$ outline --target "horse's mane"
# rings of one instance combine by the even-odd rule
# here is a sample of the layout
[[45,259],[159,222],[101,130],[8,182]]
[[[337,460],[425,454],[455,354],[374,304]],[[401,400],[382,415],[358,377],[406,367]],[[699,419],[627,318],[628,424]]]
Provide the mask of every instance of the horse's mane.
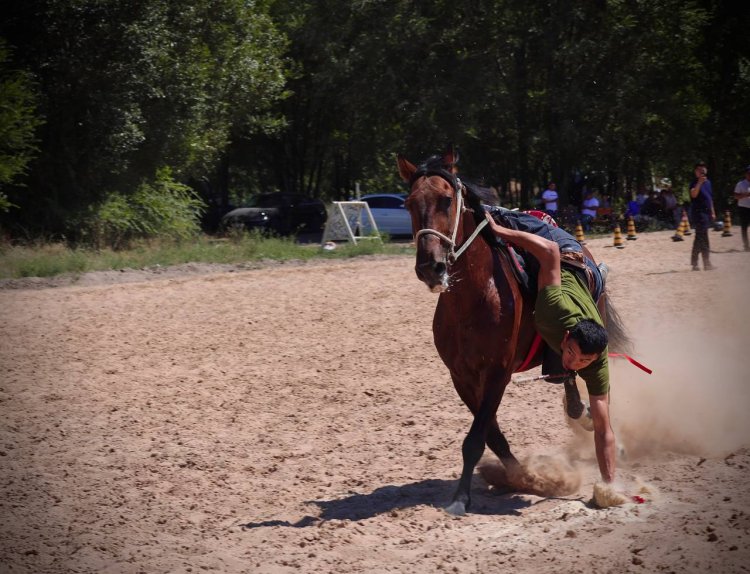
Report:
[[[457,191],[458,185],[458,177],[451,170],[452,166],[445,164],[443,157],[437,155],[433,155],[420,164],[412,176],[411,183],[420,177],[430,175],[437,175],[448,181]],[[461,182],[467,190],[467,203],[477,212],[481,212],[481,203],[493,205],[497,204],[497,198],[493,190],[489,188],[480,186],[474,183],[461,179]]]
[[457,176],[451,172],[451,166],[447,165],[441,156],[437,155],[433,155],[420,164],[411,177],[410,188],[418,178],[425,176],[431,176],[436,175],[441,177],[450,183],[455,190],[458,185],[457,180]]
[[[478,225],[484,217],[485,210],[481,204],[498,205],[498,199],[493,190],[463,179],[459,180],[466,190],[466,203],[473,212],[475,221]],[[436,175],[441,177],[450,183],[454,190],[458,191],[459,179],[452,171],[452,166],[446,164],[442,156],[434,154],[421,163],[411,177],[410,186],[420,177]],[[495,235],[485,227],[480,234],[490,246],[496,244]]]
[[491,188],[483,187],[471,182],[465,180],[461,180],[467,191],[467,203],[474,209],[478,209],[480,203],[491,205],[498,205],[498,199],[495,193]]

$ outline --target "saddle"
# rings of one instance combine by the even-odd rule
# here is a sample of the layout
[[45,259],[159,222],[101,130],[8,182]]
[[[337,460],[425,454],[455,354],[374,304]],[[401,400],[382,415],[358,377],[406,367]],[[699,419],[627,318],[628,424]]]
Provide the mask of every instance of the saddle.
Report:
[[532,281],[532,278],[528,269],[529,265],[527,258],[512,245],[497,237],[496,242],[498,246],[497,252],[506,259],[510,265],[516,280],[519,284],[524,292],[530,294],[534,294],[536,290],[535,285],[536,281]]

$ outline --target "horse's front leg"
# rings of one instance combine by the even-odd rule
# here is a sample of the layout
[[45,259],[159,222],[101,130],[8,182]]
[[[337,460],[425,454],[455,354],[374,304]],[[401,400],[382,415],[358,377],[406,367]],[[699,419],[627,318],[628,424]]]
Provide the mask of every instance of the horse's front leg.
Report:
[[[448,513],[458,516],[464,515],[471,502],[471,483],[474,470],[483,454],[489,431],[495,421],[496,414],[506,385],[509,381],[509,377],[503,376],[504,380],[502,384],[497,384],[498,378],[493,378],[485,375],[482,387],[484,392],[479,409],[475,411],[474,418],[470,429],[462,444],[463,469],[458,486],[452,501],[446,509]],[[507,454],[511,454],[508,446],[507,448]]]

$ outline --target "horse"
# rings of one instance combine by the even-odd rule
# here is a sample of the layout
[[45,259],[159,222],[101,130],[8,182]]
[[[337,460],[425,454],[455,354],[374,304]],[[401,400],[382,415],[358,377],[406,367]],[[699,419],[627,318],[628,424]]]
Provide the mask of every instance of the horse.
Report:
[[[456,391],[473,416],[473,421],[462,445],[463,468],[456,491],[446,510],[452,515],[464,515],[471,502],[470,489],[473,472],[487,445],[509,472],[523,471],[497,421],[497,412],[505,390],[514,372],[530,369],[542,363],[542,352],[528,356],[537,333],[532,316],[537,288],[524,289],[514,274],[512,261],[498,244],[496,237],[487,229],[483,205],[496,202],[491,191],[458,179],[456,175],[457,153],[450,147],[442,156],[433,156],[417,167],[399,154],[397,160],[400,177],[411,187],[405,204],[411,216],[417,252],[415,269],[417,277],[434,293],[439,293],[432,326],[435,346],[441,359],[448,369]],[[599,309],[607,324],[610,341],[625,337],[617,315],[603,294],[599,301]],[[565,384],[566,400],[581,404],[574,378],[571,384]]]

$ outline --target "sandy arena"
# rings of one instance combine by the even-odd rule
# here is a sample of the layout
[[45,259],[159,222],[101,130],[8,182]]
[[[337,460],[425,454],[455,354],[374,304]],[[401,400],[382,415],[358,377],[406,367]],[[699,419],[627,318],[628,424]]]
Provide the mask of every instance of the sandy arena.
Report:
[[471,513],[456,519],[442,510],[454,491],[461,466],[461,444],[471,421],[433,347],[430,324],[437,297],[415,278],[411,257],[378,257],[345,261],[274,265],[248,270],[195,265],[159,272],[92,273],[73,280],[5,282],[0,293],[0,509],[0,572],[5,573],[365,573],[398,572],[514,573],[747,572],[750,568],[750,382],[747,368],[750,337],[750,253],[742,252],[738,226],[730,238],[711,231],[714,272],[692,272],[688,261],[693,237],[675,244],[667,232],[643,234],[618,251],[609,237],[588,241],[596,258],[610,265],[609,291],[636,344],[635,357],[655,371],[650,377],[622,360],[613,361],[612,421],[627,455],[620,462],[618,488],[645,500],[599,511],[589,503],[598,474],[591,437],[574,434],[563,418],[560,387],[542,382],[510,385],[500,409],[499,420],[517,457],[580,481],[574,494],[554,497],[497,493],[475,475]]

